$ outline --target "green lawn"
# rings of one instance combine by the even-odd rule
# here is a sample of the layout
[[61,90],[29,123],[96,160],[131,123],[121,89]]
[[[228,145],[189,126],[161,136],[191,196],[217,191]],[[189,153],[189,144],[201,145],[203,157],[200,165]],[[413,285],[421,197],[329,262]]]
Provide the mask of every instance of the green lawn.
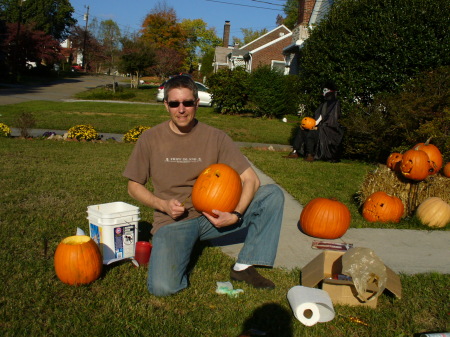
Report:
[[[190,278],[191,286],[179,294],[166,298],[156,298],[146,291],[146,268],[135,268],[128,262],[105,267],[101,277],[91,285],[76,287],[65,285],[58,280],[53,270],[53,255],[58,244],[64,237],[74,234],[78,226],[88,233],[87,206],[114,201],[122,201],[139,206],[126,192],[126,179],[120,176],[134,145],[114,142],[84,143],[0,138],[0,223],[2,231],[0,272],[2,283],[0,298],[0,330],[4,336],[48,336],[57,335],[86,336],[237,336],[251,328],[267,332],[269,336],[412,336],[421,332],[449,331],[448,309],[450,276],[439,274],[401,275],[403,295],[400,300],[385,294],[381,296],[377,308],[334,306],[337,314],[334,320],[311,327],[304,326],[294,318],[286,298],[287,290],[300,283],[300,270],[266,269],[261,271],[278,285],[274,291],[256,290],[235,282],[234,287],[245,289],[238,299],[216,294],[216,282],[229,280],[229,269],[234,261],[215,247],[199,246],[194,257],[198,258]],[[284,153],[249,149],[242,149],[252,162],[275,180],[303,204],[315,196],[334,196],[347,204],[352,211],[352,227],[380,226],[363,221],[354,198],[366,173],[375,167],[371,164],[347,161],[336,164],[281,159]],[[90,123],[97,126],[101,132],[123,132],[136,125],[153,125],[168,118],[162,106],[109,104],[105,103],[71,103],[31,102],[9,106],[0,106],[1,121],[11,126],[21,112],[33,112],[38,122],[38,128],[66,129],[76,124]],[[198,118],[232,133],[235,140],[287,144],[293,124],[236,116],[222,116],[202,108]],[[152,219],[152,210],[140,206],[141,220],[139,224],[140,239],[148,239],[148,226]],[[397,228],[422,228],[413,218],[401,222]],[[350,316],[359,318],[364,324],[356,323]]]

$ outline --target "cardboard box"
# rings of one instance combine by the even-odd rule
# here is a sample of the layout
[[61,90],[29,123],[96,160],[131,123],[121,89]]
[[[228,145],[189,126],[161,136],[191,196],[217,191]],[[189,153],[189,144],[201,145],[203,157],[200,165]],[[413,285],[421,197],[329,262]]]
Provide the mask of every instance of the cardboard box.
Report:
[[[368,286],[366,297],[370,300],[365,302],[361,301],[357,296],[357,291],[352,281],[338,280],[332,279],[332,275],[341,274],[342,268],[342,256],[346,252],[330,251],[324,251],[301,269],[301,282],[303,286],[310,287],[314,287],[318,286],[329,293],[332,300],[333,304],[358,305],[362,305],[375,308],[377,305],[377,297],[371,300],[369,298],[377,293],[378,287],[375,283]],[[386,266],[387,280],[386,285],[386,289],[398,298],[401,298],[401,282],[399,277],[396,273]]]

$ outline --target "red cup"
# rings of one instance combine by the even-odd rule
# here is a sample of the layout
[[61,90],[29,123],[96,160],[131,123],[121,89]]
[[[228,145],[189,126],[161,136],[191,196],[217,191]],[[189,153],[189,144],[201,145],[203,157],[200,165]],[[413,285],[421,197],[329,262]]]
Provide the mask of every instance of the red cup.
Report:
[[150,242],[144,241],[138,241],[136,244],[135,256],[135,260],[139,263],[139,266],[143,266],[148,265],[149,260],[152,248],[152,244]]

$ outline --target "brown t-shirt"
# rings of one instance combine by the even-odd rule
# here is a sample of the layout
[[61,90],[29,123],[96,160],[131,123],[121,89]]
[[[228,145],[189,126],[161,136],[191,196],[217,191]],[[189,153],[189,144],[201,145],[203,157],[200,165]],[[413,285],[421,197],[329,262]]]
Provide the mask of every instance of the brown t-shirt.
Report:
[[[202,214],[194,209],[190,198],[193,186],[199,174],[207,167],[212,164],[223,163],[232,167],[241,175],[250,165],[249,161],[244,157],[230,137],[222,131],[200,122],[187,134],[177,134],[170,129],[168,120],[146,131],[139,137],[123,174],[127,178],[144,185],[151,179],[155,196],[165,200],[173,198],[185,203],[187,211],[178,221],[197,217]],[[152,234],[165,225],[175,221],[165,213],[155,210]]]

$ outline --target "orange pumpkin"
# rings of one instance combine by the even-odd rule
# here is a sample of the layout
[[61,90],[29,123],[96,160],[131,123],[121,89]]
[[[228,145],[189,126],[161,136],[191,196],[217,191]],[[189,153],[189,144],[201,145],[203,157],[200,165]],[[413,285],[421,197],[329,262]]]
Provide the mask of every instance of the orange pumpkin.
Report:
[[428,155],[424,151],[412,149],[407,151],[403,155],[402,160],[400,168],[402,173],[406,178],[418,181],[424,180],[429,175],[432,170]]
[[398,171],[400,170],[400,166],[403,155],[401,153],[393,152],[395,153],[391,153],[388,158],[386,163],[387,167],[394,171]]
[[450,179],[450,162],[448,162],[444,167],[443,172],[444,176],[449,177]]
[[350,225],[351,219],[351,215],[349,210],[346,205],[335,199],[321,198],[315,198],[306,204],[300,215],[300,225],[302,232],[308,235],[319,238],[328,239],[335,239],[340,237],[346,233]]
[[443,158],[441,153],[439,149],[434,145],[429,143],[431,139],[430,137],[425,143],[419,143],[414,146],[414,149],[424,151],[428,155],[430,162],[432,170],[432,171],[428,174],[433,175],[439,172],[439,171],[442,167],[443,163]]
[[224,212],[230,212],[234,210],[240,199],[242,190],[242,183],[239,175],[234,169],[227,165],[219,163],[211,165],[202,171],[198,177],[193,187],[192,194],[192,202],[195,209],[200,212],[205,212],[216,218],[218,216],[211,211],[213,210],[218,210]]
[[301,122],[300,124],[302,128],[310,130],[314,128],[316,124],[316,120],[310,117],[304,117]]
[[102,256],[97,245],[89,236],[83,235],[79,235],[77,236],[71,236],[63,239],[56,249],[54,257],[54,266],[57,277],[64,283],[71,285],[87,284],[93,282],[101,275],[102,267]]
[[397,197],[388,195],[384,192],[380,191],[374,193],[367,198],[363,206],[362,213],[363,217],[370,222],[393,222],[398,223],[403,215],[404,211],[404,206],[401,200]]

